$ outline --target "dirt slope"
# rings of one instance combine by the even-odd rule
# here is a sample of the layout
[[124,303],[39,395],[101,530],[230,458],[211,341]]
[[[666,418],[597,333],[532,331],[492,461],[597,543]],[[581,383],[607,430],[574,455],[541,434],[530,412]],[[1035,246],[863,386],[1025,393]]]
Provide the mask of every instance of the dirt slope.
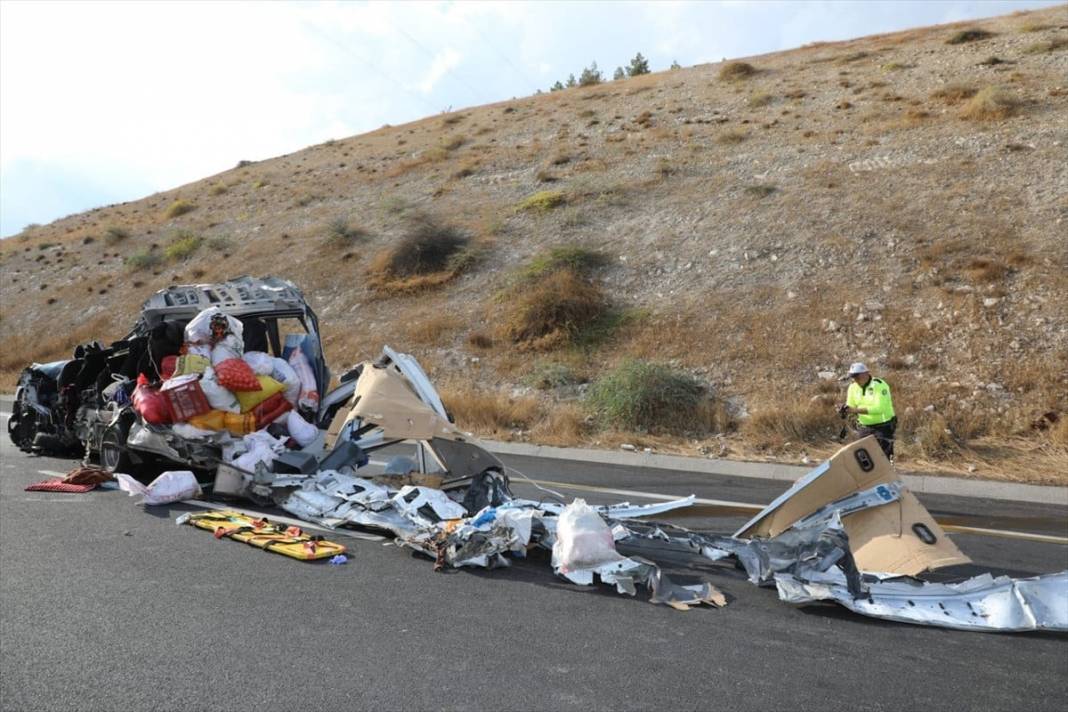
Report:
[[[62,357],[80,340],[120,338],[147,294],[168,284],[272,273],[297,281],[320,313],[334,370],[374,354],[384,342],[418,355],[470,425],[494,437],[635,447],[797,461],[833,449],[837,424],[829,407],[842,390],[829,376],[862,359],[892,384],[902,424],[902,464],[1037,481],[1068,480],[1068,6],[1050,10],[814,46],[743,60],[748,66],[703,65],[469,109],[327,143],[231,170],[173,190],[32,227],[0,244],[2,374],[8,389],[24,362]],[[602,426],[585,397],[590,383],[629,357],[669,364],[699,378],[720,405],[715,427],[652,433]],[[530,280],[530,265],[555,247],[602,259],[582,275],[601,290],[610,309],[591,334],[571,333],[563,343],[516,342],[507,322],[516,302],[556,268]],[[426,277],[384,279],[387,251],[419,229],[469,240],[462,257]]]

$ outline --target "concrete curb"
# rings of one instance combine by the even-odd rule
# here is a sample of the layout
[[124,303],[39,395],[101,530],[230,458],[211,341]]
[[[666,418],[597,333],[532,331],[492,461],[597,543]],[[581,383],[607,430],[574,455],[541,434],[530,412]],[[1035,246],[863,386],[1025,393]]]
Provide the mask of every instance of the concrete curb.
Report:
[[[495,453],[599,463],[613,465],[662,469],[734,477],[794,481],[812,468],[804,466],[698,458],[650,453],[578,449],[495,441],[482,441],[487,448]],[[912,492],[917,493],[1060,505],[1068,507],[1068,487],[1035,485],[919,474],[903,474],[902,479]]]
[[[733,477],[767,479],[793,482],[812,468],[804,466],[698,458],[651,453],[564,448],[539,445],[483,440],[483,444],[494,453],[635,467],[641,467]],[[918,474],[903,474],[902,479],[913,492],[918,493],[1060,505],[1068,507],[1068,487],[1034,485]],[[2,394],[0,398],[0,409],[9,410],[14,399],[12,395]]]

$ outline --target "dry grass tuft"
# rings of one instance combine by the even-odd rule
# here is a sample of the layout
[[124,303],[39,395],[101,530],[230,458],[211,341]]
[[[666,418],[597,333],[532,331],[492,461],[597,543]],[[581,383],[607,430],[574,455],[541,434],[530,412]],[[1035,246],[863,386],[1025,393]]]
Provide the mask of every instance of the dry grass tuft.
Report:
[[600,285],[590,281],[569,267],[548,273],[536,281],[524,282],[513,288],[505,318],[499,328],[503,337],[525,350],[548,350],[573,342],[583,330],[591,326],[607,313],[608,301]]
[[182,199],[177,199],[164,211],[164,218],[171,219],[186,214],[196,209],[196,205],[189,201]]
[[720,80],[727,81],[737,81],[746,79],[759,73],[758,69],[748,62],[730,62],[723,65],[719,71],[718,76]]
[[715,138],[716,142],[722,145],[734,145],[744,142],[749,136],[748,132],[740,129],[730,129],[719,134]]
[[842,422],[833,407],[820,401],[789,401],[766,404],[755,404],[749,417],[742,423],[741,430],[744,436],[760,449],[776,450],[791,445],[827,443],[833,441],[841,430]]
[[1068,37],[1060,36],[1049,40],[1043,41],[1029,45],[1024,50],[1024,54],[1042,54],[1061,50],[1068,49]]
[[402,327],[402,334],[405,339],[405,343],[423,347],[441,345],[445,337],[459,329],[462,325],[462,320],[456,316],[433,313],[427,316],[413,320],[408,320]]
[[530,397],[509,398],[497,392],[477,389],[468,385],[441,388],[442,401],[453,416],[458,427],[471,430],[484,435],[495,435],[517,429],[528,430],[540,419],[542,413],[540,404],[536,398]]
[[941,99],[946,103],[951,105],[960,103],[975,96],[979,91],[977,87],[971,85],[961,84],[950,84],[930,94],[932,98]]
[[965,119],[981,121],[1005,119],[1016,114],[1022,105],[1020,100],[1001,87],[989,86],[979,91],[966,103],[961,112],[961,117]]
[[984,40],[994,36],[996,34],[979,28],[969,28],[955,33],[946,40],[946,44],[953,45],[961,44]]

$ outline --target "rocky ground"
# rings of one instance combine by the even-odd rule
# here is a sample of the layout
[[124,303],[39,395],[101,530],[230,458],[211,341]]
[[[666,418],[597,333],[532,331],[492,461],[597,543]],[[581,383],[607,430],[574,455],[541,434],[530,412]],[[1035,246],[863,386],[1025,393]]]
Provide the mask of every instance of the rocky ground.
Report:
[[[852,360],[863,360],[893,385],[902,424],[903,465],[1035,481],[1066,481],[1068,465],[1068,7],[962,24],[933,27],[743,59],[749,69],[726,76],[724,64],[703,65],[462,110],[252,163],[163,193],[34,226],[0,244],[3,355],[0,370],[9,385],[24,361],[62,357],[78,341],[122,337],[147,294],[169,284],[269,273],[291,278],[306,291],[320,315],[334,369],[373,355],[385,343],[416,354],[449,393],[496,414],[473,424],[487,435],[788,460],[817,457],[836,443],[794,423],[820,421],[843,390],[835,379]],[[533,352],[501,338],[499,327],[518,271],[553,247],[582,247],[607,258],[593,275],[610,299],[618,322],[601,339]],[[657,434],[599,428],[584,399],[588,384],[628,357],[667,363],[701,378],[729,412],[721,433]],[[375,256],[404,236],[417,212],[469,237],[477,256],[453,279],[407,294],[373,288]],[[959,33],[972,28],[990,33],[958,43]]]

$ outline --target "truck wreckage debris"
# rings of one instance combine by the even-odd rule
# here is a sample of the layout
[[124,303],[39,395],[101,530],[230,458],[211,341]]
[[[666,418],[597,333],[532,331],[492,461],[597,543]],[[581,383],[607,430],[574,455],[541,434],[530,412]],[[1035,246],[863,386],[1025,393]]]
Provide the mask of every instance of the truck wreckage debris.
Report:
[[[970,562],[899,479],[872,437],[847,446],[800,480],[733,535],[708,535],[646,518],[692,505],[694,497],[644,506],[621,504],[592,507],[579,498],[569,503],[523,499],[512,495],[505,465],[452,423],[423,371],[411,357],[386,349],[379,362],[360,364],[345,411],[339,412],[329,429],[322,459],[341,463],[335,468],[288,474],[270,472],[268,462],[240,475],[240,483],[229,491],[236,496],[255,491],[297,517],[329,528],[351,526],[389,532],[398,543],[433,558],[436,568],[503,567],[535,546],[551,551],[554,572],[578,585],[613,584],[619,593],[635,595],[639,584],[647,588],[650,601],[684,610],[696,605],[726,606],[727,599],[710,581],[688,586],[675,583],[649,557],[619,554],[619,549],[676,553],[710,561],[737,561],[753,584],[776,587],[782,600],[796,605],[830,600],[865,616],[955,629],[985,631],[1068,630],[1068,572],[1021,580],[983,574],[956,584],[929,583],[914,577],[922,572]],[[386,445],[415,440],[420,461],[394,457],[382,475],[359,477],[367,453]]]
[[[696,605],[726,606],[727,598],[709,581],[684,585],[670,579],[653,559],[662,555],[691,564],[695,571],[716,571],[710,562],[740,566],[753,585],[776,588],[780,600],[797,606],[828,601],[873,618],[973,631],[1068,631],[1068,571],[1019,580],[985,573],[953,583],[931,583],[918,577],[925,572],[970,562],[897,476],[872,436],[846,446],[802,478],[732,535],[698,532],[648,518],[694,504],[694,496],[650,505],[589,505],[581,499],[571,501],[529,482],[547,496],[535,501],[513,496],[505,464],[453,423],[433,385],[414,358],[385,347],[379,359],[353,367],[328,394],[330,375],[323,360],[316,319],[297,288],[285,280],[240,278],[223,284],[171,287],[148,300],[131,335],[107,348],[95,343],[79,349],[73,361],[31,365],[22,375],[8,432],[17,446],[31,452],[83,446],[87,453],[100,452],[102,467],[111,473],[154,457],[215,474],[213,496],[271,506],[328,529],[355,528],[390,534],[397,544],[429,556],[436,569],[470,567],[499,568],[537,548],[550,552],[554,573],[578,585],[607,584],[632,597],[644,585],[652,602],[684,610]],[[230,538],[298,558],[344,560],[344,547],[235,512],[185,514],[178,519]],[[197,483],[190,471],[168,473],[147,487],[123,475],[123,487],[153,505],[185,498]],[[414,446],[414,457],[392,457],[382,473],[369,467],[370,453],[401,443]],[[283,334],[285,324],[300,326],[297,334]]]

